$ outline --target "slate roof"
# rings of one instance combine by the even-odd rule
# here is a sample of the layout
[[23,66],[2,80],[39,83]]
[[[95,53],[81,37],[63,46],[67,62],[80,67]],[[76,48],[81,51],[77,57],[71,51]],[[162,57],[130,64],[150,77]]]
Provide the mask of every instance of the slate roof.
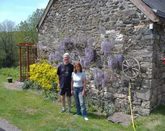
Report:
[[143,0],[143,2],[149,6],[155,13],[157,15],[161,17],[165,18],[165,0]]

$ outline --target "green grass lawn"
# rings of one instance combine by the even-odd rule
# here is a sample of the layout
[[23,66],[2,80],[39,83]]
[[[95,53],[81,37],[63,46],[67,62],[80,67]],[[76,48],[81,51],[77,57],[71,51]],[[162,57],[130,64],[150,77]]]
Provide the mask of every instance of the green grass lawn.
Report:
[[[60,105],[58,102],[54,103],[52,101],[44,99],[45,98],[41,95],[36,95],[38,94],[33,91],[27,90],[23,91],[11,90],[4,88],[3,82],[6,81],[5,76],[0,74],[0,118],[8,120],[8,121],[24,131],[132,131],[132,129],[131,125],[128,127],[124,127],[118,124],[115,124],[110,122],[105,119],[105,117],[102,117],[95,115],[91,112],[89,112],[89,121],[86,121],[82,119],[83,118],[79,116],[75,116],[72,114],[64,113],[60,113]],[[137,131],[165,131],[165,106],[161,106],[157,109],[150,115],[151,116],[138,118],[136,121]],[[75,108],[73,110],[75,113]]]

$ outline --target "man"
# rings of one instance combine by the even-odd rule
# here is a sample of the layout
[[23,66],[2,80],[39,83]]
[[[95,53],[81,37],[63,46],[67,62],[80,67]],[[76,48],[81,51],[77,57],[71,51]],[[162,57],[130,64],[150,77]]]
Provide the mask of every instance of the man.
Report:
[[65,96],[67,96],[68,108],[68,112],[72,111],[71,110],[71,78],[74,66],[73,68],[73,66],[70,62],[70,57],[68,53],[65,53],[63,56],[63,64],[61,64],[58,68],[57,73],[59,77],[60,93],[61,96],[62,108],[61,112],[65,112],[66,111],[65,102]]

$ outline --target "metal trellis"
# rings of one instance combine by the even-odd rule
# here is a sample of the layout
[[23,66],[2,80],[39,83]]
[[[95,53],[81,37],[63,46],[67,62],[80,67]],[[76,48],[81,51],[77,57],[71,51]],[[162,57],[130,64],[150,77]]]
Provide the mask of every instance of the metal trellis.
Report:
[[20,77],[20,81],[24,81],[28,79],[29,77],[30,65],[34,63],[35,63],[35,62],[37,58],[37,50],[36,46],[32,43],[20,43],[16,45],[19,47],[19,65]]

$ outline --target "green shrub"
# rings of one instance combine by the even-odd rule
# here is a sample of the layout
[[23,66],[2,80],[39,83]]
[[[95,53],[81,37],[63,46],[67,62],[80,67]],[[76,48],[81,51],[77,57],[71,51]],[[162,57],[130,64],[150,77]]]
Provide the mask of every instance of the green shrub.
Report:
[[22,88],[25,89],[40,89],[41,87],[36,83],[30,80],[25,80],[23,85]]

